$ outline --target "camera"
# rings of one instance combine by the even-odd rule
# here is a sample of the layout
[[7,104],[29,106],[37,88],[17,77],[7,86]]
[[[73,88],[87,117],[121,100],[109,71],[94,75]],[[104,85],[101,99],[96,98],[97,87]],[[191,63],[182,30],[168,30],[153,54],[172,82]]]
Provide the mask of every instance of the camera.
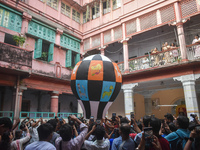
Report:
[[75,125],[75,123],[72,119],[71,121],[71,117],[69,115],[68,120],[69,125],[71,125],[71,126]]

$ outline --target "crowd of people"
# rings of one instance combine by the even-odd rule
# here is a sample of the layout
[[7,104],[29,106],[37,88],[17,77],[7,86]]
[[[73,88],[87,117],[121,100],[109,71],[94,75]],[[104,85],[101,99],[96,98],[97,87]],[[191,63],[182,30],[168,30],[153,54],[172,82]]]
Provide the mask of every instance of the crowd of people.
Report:
[[114,116],[111,118],[104,118],[100,120],[96,120],[92,117],[88,120],[81,118],[77,118],[75,115],[69,116],[67,123],[63,118],[56,117],[44,122],[42,118],[36,121],[28,117],[21,122],[19,119],[13,125],[10,119],[6,117],[0,118],[0,150],[76,150],[133,150],[137,149],[142,150],[182,150],[180,149],[189,150],[196,150],[200,149],[200,122],[198,119],[197,115],[193,114],[190,116],[194,119],[189,121],[189,120],[185,115],[181,115],[176,118],[170,114],[167,113],[162,119],[157,119],[154,115],[150,116],[145,116],[139,120],[135,120],[132,116],[130,120],[126,117],[118,116]]

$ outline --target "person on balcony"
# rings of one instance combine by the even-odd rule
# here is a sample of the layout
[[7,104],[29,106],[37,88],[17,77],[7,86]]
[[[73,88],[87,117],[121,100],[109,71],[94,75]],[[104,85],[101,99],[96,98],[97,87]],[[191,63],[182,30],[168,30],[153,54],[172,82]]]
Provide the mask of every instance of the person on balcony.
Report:
[[[196,45],[193,47],[195,51],[195,53],[194,57],[196,58],[200,58],[200,45]],[[193,39],[192,44],[194,44],[200,42],[200,40],[199,35],[195,35],[194,40]]]
[[152,60],[154,60],[153,66],[158,66],[159,64],[159,55],[154,55],[159,52],[156,46],[155,48],[151,50],[151,54],[155,54],[152,56]]
[[142,62],[143,64],[142,68],[145,69],[149,68],[149,60],[146,56],[145,58],[143,58]]

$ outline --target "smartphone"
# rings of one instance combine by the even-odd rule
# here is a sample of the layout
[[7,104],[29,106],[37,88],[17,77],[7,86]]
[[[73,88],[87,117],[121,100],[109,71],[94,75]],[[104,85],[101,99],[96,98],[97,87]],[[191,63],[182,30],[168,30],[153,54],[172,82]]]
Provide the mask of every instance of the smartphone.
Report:
[[134,112],[130,112],[131,119],[132,117],[134,120]]
[[116,113],[112,113],[112,121],[115,121]]
[[101,121],[97,119],[96,122],[97,125],[100,125]]
[[151,147],[151,145],[153,141],[153,132],[152,127],[146,127],[144,128],[145,142],[145,148],[147,148]]
[[94,120],[94,116],[91,116],[90,119],[90,120],[93,124]]

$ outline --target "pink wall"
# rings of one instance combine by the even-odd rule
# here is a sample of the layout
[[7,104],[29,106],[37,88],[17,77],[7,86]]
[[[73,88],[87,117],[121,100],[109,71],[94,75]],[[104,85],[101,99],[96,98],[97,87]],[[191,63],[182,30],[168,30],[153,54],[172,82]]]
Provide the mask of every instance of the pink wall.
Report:
[[117,8],[117,9],[113,11],[113,16],[112,20],[114,20],[120,17],[118,16],[121,16],[121,8]]
[[[55,9],[47,5],[46,6],[46,11],[45,12],[49,15],[53,17],[58,19],[58,10]],[[58,7],[58,9],[59,9],[59,8]]]
[[45,3],[38,0],[29,0],[28,4],[29,2],[29,6],[30,5],[35,8],[36,8],[41,11],[44,12],[45,10]]
[[0,42],[4,42],[5,33],[1,32],[0,33]]
[[108,13],[104,15],[103,16],[102,18],[103,24],[108,23],[111,19],[110,20],[111,16],[111,13]]
[[61,66],[65,67],[66,54],[66,50],[60,49],[58,47],[54,47],[54,52],[53,61],[50,63],[56,64],[54,63],[59,62]]

